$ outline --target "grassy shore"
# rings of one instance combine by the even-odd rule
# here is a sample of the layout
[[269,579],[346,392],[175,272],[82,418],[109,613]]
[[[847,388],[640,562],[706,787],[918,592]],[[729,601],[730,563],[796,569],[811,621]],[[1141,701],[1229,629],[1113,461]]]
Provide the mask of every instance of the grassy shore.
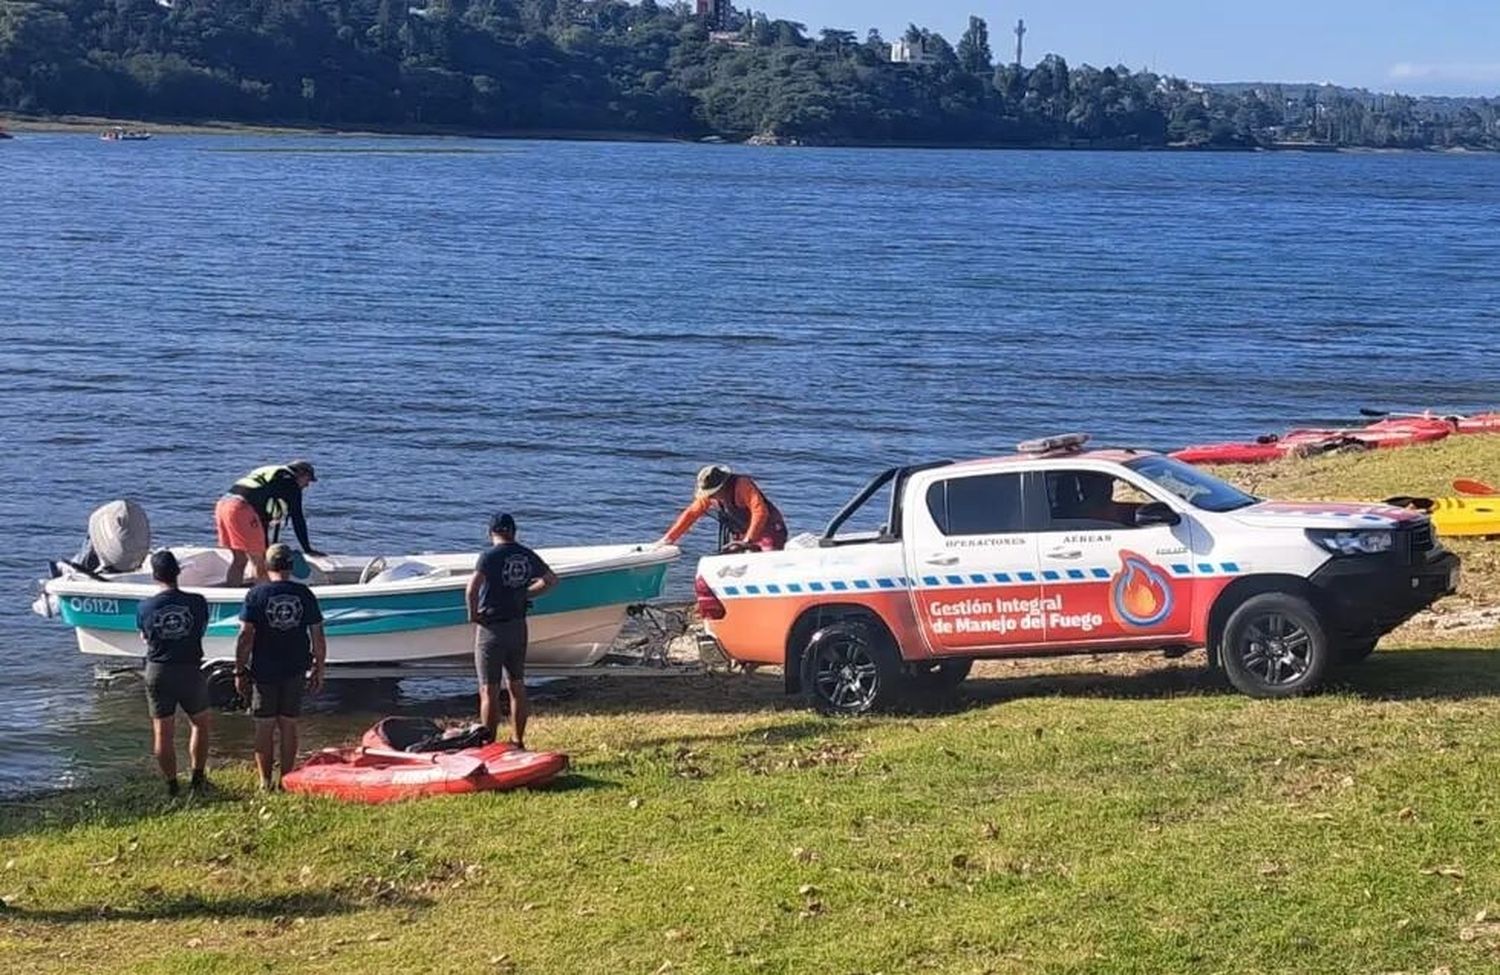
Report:
[[[586,688],[538,716],[534,746],[570,750],[576,771],[551,790],[362,808],[288,796],[256,797],[242,765],[217,772],[221,793],[208,800],[167,802],[153,782],[0,806],[0,971],[347,972],[1047,972],[1474,972],[1500,969],[1500,857],[1496,857],[1500,640],[1494,630],[1439,627],[1446,611],[1408,626],[1393,648],[1338,676],[1329,693],[1293,702],[1256,702],[1223,690],[1194,657],[1116,656],[984,665],[955,701],[857,722],[821,720],[783,700],[773,673]],[[1438,493],[1452,476],[1500,473],[1500,438],[1469,438],[1411,450],[1230,472],[1270,495],[1313,498]],[[1461,607],[1500,605],[1500,569],[1485,542],[1458,546],[1468,559]]]

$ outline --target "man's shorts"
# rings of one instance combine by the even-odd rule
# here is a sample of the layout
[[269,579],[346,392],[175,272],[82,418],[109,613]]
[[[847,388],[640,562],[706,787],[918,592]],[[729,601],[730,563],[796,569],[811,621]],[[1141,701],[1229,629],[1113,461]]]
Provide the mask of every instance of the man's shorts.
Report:
[[265,530],[259,515],[251,504],[243,498],[236,495],[224,495],[215,505],[215,521],[218,545],[223,548],[244,552],[253,556],[264,556],[267,547]]
[[263,682],[253,679],[251,713],[254,718],[296,718],[300,716],[306,677],[299,675],[279,681]]
[[476,670],[480,683],[490,685],[499,684],[507,680],[523,680],[528,636],[528,628],[525,618],[515,620],[483,624],[477,626],[475,654]]
[[191,717],[207,709],[209,702],[206,680],[199,664],[165,663],[147,663],[144,676],[147,702],[152,718],[172,718],[179,707]]

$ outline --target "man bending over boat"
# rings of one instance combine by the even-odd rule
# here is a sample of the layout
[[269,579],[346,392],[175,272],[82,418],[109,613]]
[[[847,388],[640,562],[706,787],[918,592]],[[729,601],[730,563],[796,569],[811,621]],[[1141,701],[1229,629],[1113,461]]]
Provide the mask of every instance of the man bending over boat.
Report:
[[257,468],[235,483],[216,505],[215,516],[218,544],[232,552],[226,583],[230,586],[242,585],[246,563],[252,564],[254,578],[266,579],[265,555],[268,544],[279,539],[282,522],[289,519],[302,550],[309,556],[323,555],[309,544],[302,500],[303,491],[317,480],[313,465],[307,460],[296,460],[284,465]]
[[690,530],[702,516],[715,509],[721,525],[720,547],[766,551],[780,551],[787,542],[787,529],[782,514],[748,475],[736,474],[726,465],[708,465],[698,472],[694,499],[657,544],[673,545]]
[[270,579],[248,590],[240,616],[241,626],[236,645],[235,683],[240,696],[250,698],[255,727],[255,759],[262,791],[275,789],[273,774],[273,749],[278,731],[280,736],[280,768],[283,776],[294,767],[298,749],[298,725],[304,689],[317,693],[322,684],[326,657],[326,641],[319,602],[309,587],[291,579],[293,555],[291,547],[277,542],[266,550],[265,561]]
[[183,592],[177,584],[181,569],[172,551],[161,549],[150,556],[151,572],[160,592],[138,604],[136,624],[147,646],[145,676],[146,695],[153,726],[153,751],[171,796],[180,794],[174,736],[176,711],[180,706],[192,725],[188,749],[192,765],[190,788],[196,793],[206,788],[206,767],[211,729],[211,716],[206,681],[201,668],[203,656],[202,640],[210,618],[207,600],[200,594]]
[[509,694],[511,741],[523,750],[528,711],[524,677],[528,632],[526,617],[531,601],[556,585],[559,578],[535,552],[516,541],[516,522],[511,514],[502,513],[492,516],[489,529],[492,548],[481,554],[465,591],[469,621],[477,625],[475,659],[479,686],[480,720],[493,736],[499,725],[498,702],[502,681]]

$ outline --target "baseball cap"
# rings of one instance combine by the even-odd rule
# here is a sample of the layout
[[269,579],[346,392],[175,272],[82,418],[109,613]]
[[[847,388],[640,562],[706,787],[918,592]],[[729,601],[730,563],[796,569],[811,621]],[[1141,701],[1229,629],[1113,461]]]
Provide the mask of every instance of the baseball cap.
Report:
[[308,477],[310,481],[317,482],[314,466],[310,461],[303,459],[298,459],[292,461],[285,466],[295,475],[304,475]]
[[275,543],[266,550],[265,560],[268,567],[280,571],[290,571],[294,564],[294,556],[291,547],[283,543]]
[[513,535],[516,531],[516,523],[514,517],[510,513],[500,512],[492,515],[489,525],[490,534]]
[[155,552],[150,556],[150,565],[153,578],[160,581],[174,581],[180,576],[180,565],[173,552],[168,549],[163,549]]

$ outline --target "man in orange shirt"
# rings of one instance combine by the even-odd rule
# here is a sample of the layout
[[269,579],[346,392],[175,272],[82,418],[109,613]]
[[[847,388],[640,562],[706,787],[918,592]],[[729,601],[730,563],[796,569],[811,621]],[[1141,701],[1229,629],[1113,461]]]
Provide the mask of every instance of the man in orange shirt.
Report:
[[721,525],[720,547],[730,545],[764,551],[777,551],[783,549],[788,537],[786,525],[781,514],[749,476],[735,473],[725,465],[710,465],[699,470],[694,500],[680,515],[661,540],[660,544],[674,544],[689,531],[702,516],[715,509]]

